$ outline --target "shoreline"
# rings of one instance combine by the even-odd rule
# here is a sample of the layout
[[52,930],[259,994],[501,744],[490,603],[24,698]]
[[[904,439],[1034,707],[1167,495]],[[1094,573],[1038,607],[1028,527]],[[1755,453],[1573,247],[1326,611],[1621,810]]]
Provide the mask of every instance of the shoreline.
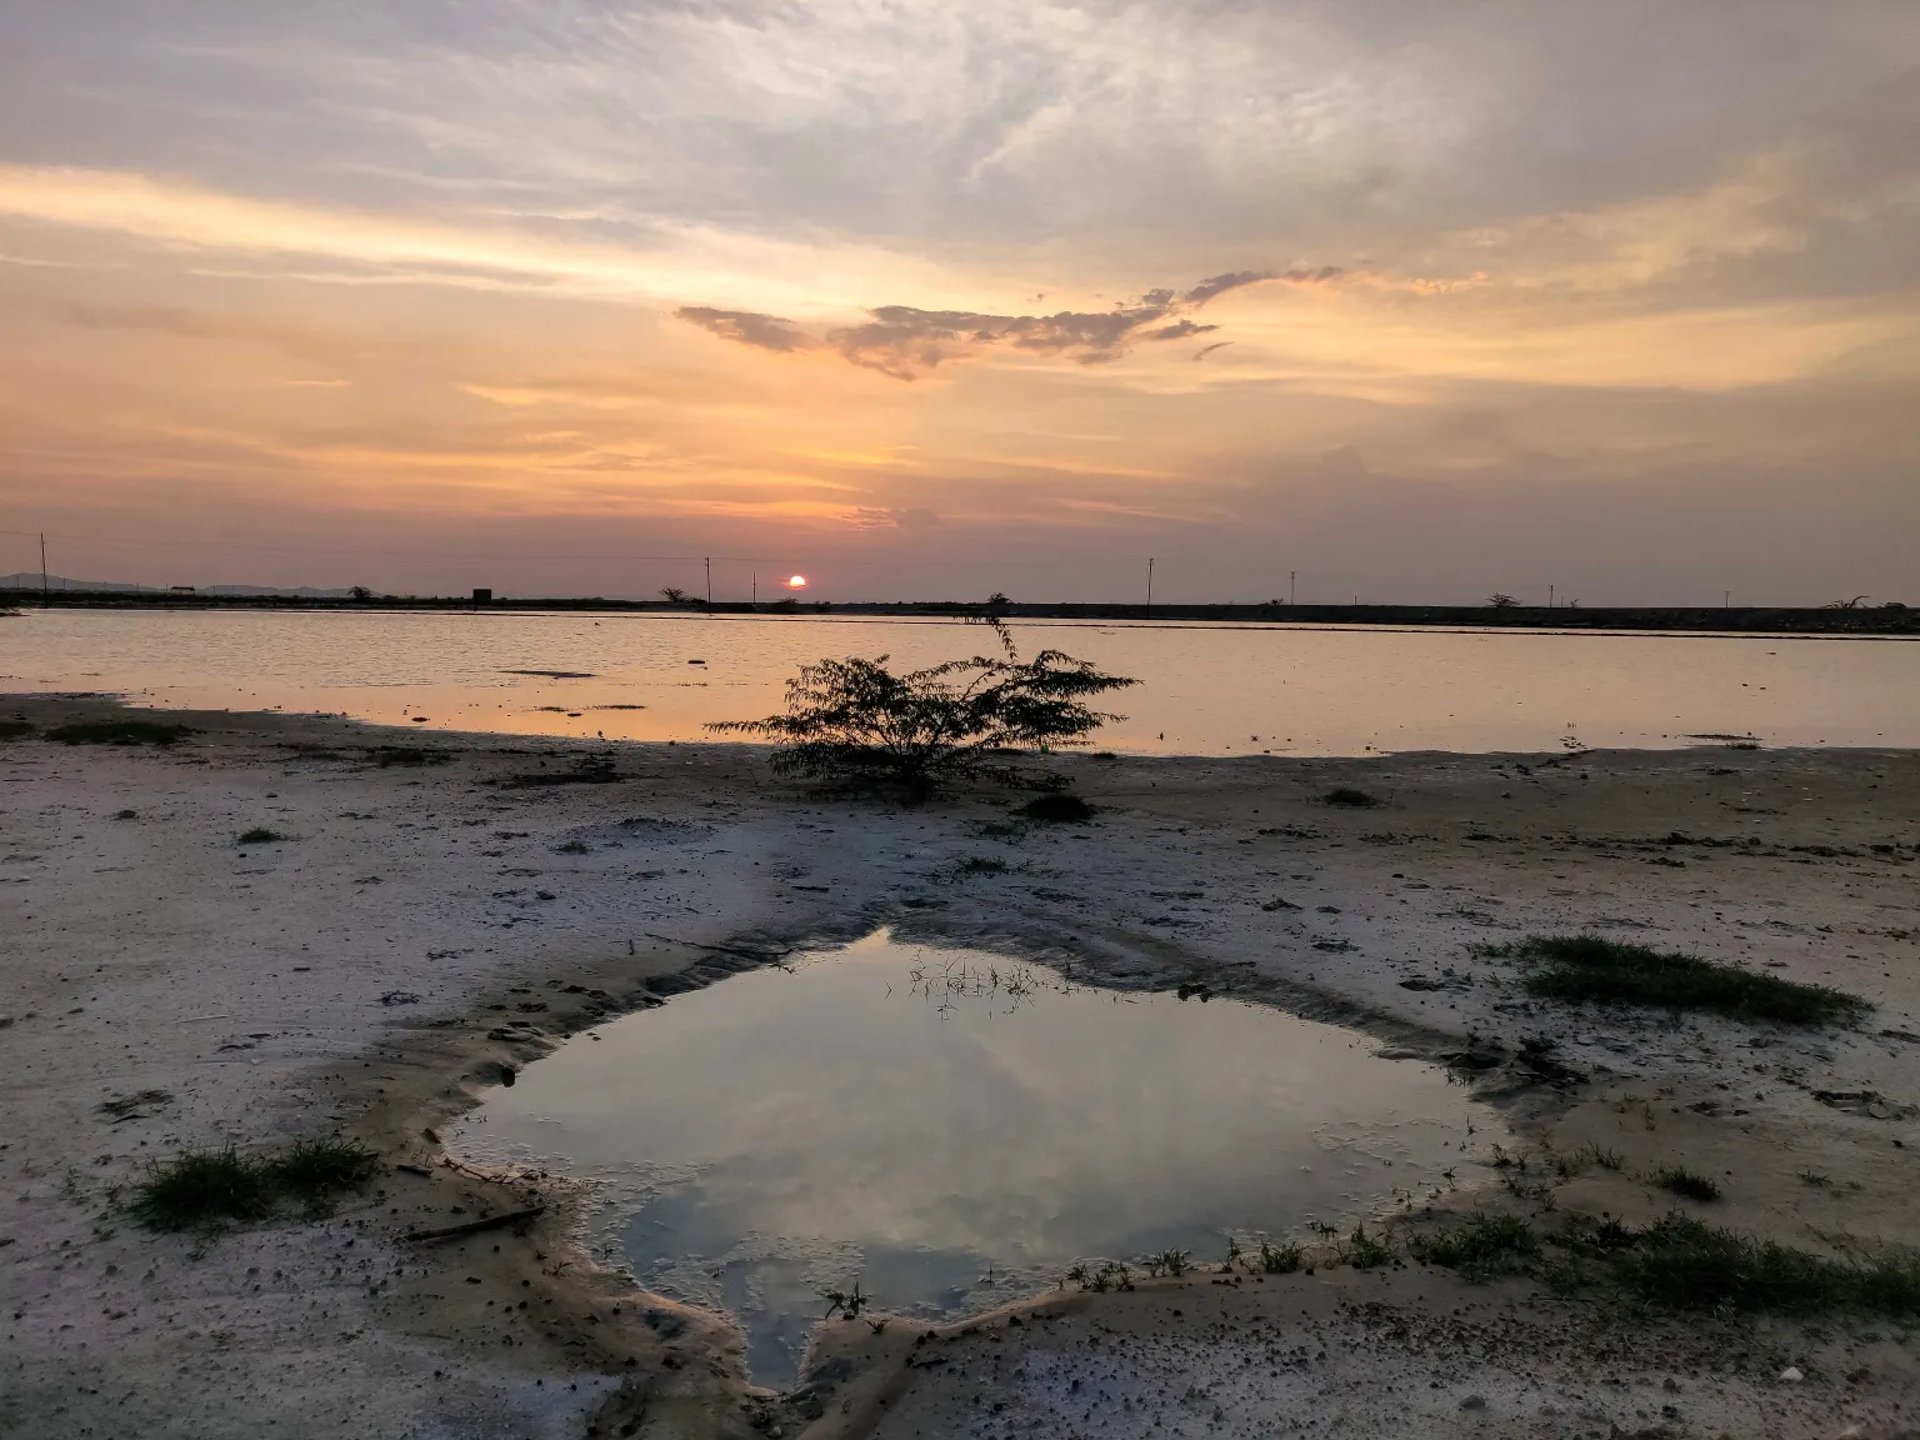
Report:
[[[933,1434],[969,1434],[961,1375],[1019,1348],[1037,1365],[1059,1324],[1133,1326],[1147,1351],[1189,1328],[1179,1311],[1285,1302],[1308,1330],[1352,1325],[1346,1302],[1524,1312],[1528,1302],[1419,1268],[1368,1278],[1336,1271],[1227,1288],[1199,1278],[1112,1296],[1035,1297],[1007,1314],[1057,1313],[1058,1323],[959,1322],[938,1375],[913,1365],[912,1334],[833,1326],[814,1363],[844,1373],[831,1414],[816,1387],[780,1404],[744,1385],[737,1336],[717,1318],[637,1295],[578,1252],[576,1191],[539,1181],[551,1207],[521,1241],[504,1231],[423,1255],[392,1236],[515,1204],[525,1190],[443,1165],[433,1126],[570,1033],[751,963],[716,951],[837,940],[891,920],[911,938],[984,941],[1137,988],[1196,980],[1440,1057],[1476,1043],[1503,1065],[1542,1024],[1565,1028],[1557,1056],[1591,1081],[1573,1096],[1522,1085],[1506,1101],[1527,1138],[1725,1156],[1744,1176],[1718,1214],[1757,1231],[1915,1240],[1893,1147],[1920,1141],[1912,1116],[1839,1111],[1812,1092],[1915,1096],[1920,1047],[1876,1032],[1920,1032],[1913,873],[1920,753],[1890,750],[1593,752],[1577,758],[1418,754],[1351,760],[1054,757],[1102,812],[1095,824],[992,838],[1003,794],[906,811],[825,800],[767,781],[753,748],[431,733],[308,716],[179,715],[201,732],[166,751],[0,741],[0,903],[7,907],[9,1109],[22,1129],[1,1154],[0,1259],[13,1372],[0,1416],[54,1436],[114,1422],[141,1434],[235,1434],[265,1404],[285,1434],[422,1433],[609,1433],[893,1433],[916,1414]],[[1608,925],[1838,983],[1880,1004],[1866,1031],[1754,1036],[1753,1027],[1546,1012],[1488,973],[1461,987],[1446,982],[1470,939]],[[205,1242],[133,1232],[112,1196],[156,1152],[228,1141],[248,1145],[337,1125],[404,1165],[330,1221],[270,1225]],[[1583,1174],[1557,1188],[1561,1207],[1637,1216],[1664,1208],[1632,1179]],[[1863,1188],[1810,1221],[1787,1159],[1816,1153]],[[0,710],[36,723],[127,713],[103,699],[11,695]],[[559,774],[586,752],[614,755],[621,783],[508,786],[513,775]],[[151,1313],[168,1309],[228,1338],[188,1365]],[[933,878],[960,855],[1006,851],[1028,871],[959,884]],[[1383,790],[1382,808],[1350,815],[1315,803],[1341,781]],[[1874,1350],[1884,1376],[1862,1400],[1869,1422],[1894,1418],[1901,1371]],[[152,1088],[171,1097],[125,1122],[102,1119],[95,1105]],[[378,765],[379,746],[455,751],[445,765]],[[1727,1076],[1756,1064],[1767,1099],[1732,1104]],[[239,848],[230,837],[267,821],[289,827],[285,845]],[[1838,1379],[1793,1392],[1795,1405],[1848,1398]],[[1623,1135],[1628,1094],[1659,1127]],[[1161,875],[1197,896],[1161,900],[1141,878]],[[1367,1360],[1403,1379],[1418,1357]]]
[[[1271,603],[1138,604],[1127,602],[1004,603],[993,612],[1010,621],[1156,622],[1174,625],[1432,629],[1512,631],[1753,635],[1758,638],[1920,638],[1920,610],[1894,601],[1880,606],[1527,606]],[[43,608],[130,610],[249,610],[363,613],[558,613],[700,618],[857,618],[904,621],[978,619],[988,611],[980,601],[820,602],[789,599],[769,602],[620,600],[601,597],[437,597],[384,595],[360,601],[343,596],[252,595],[29,589],[0,590],[0,617],[13,605],[20,613]]]

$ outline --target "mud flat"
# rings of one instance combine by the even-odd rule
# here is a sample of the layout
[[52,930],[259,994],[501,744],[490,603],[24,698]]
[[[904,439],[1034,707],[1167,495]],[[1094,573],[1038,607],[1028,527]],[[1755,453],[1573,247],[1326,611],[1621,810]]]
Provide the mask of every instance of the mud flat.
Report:
[[[1420,1257],[1423,1237],[1472,1211],[1516,1216],[1544,1236],[1572,1223],[1643,1226],[1672,1211],[1832,1258],[1920,1240],[1911,1191],[1920,1124],[1920,755],[1905,750],[1604,752],[1572,757],[1406,755],[1361,761],[1070,758],[1057,764],[1099,811],[1090,825],[1026,825],[999,793],[908,811],[811,797],[768,780],[759,754],[737,746],[585,745],[384,730],[320,718],[137,713],[193,729],[168,745],[58,744],[49,728],[133,715],[100,698],[18,697],[1,703],[0,866],[0,1434],[30,1436],[1122,1435],[1413,1434],[1900,1434],[1920,1423],[1911,1316],[1667,1311],[1567,1274],[1554,1258],[1478,1281]],[[1123,989],[1197,986],[1336,1022],[1457,1071],[1499,1105],[1525,1151],[1375,1223],[1390,1253],[1359,1269],[1349,1235],[1314,1241],[1292,1274],[1192,1272],[1102,1294],[1068,1285],[951,1327],[836,1322],[800,1391],[779,1397],[746,1384],[740,1335],[721,1318],[642,1294],[581,1244],[592,1195],[556,1175],[494,1176],[449,1163],[437,1128],[579,1030],[752,967],[800,945],[850,940],[883,925],[910,939],[992,947]],[[1870,1001],[1857,1024],[1809,1027],[1568,1003],[1529,995],[1521,966],[1479,948],[1576,930],[1707,956]],[[125,1209],[148,1164],[188,1148],[258,1150],[339,1132],[380,1152],[375,1185],[322,1218],[288,1216],[215,1234],[149,1234]],[[1677,1198],[1653,1179],[1675,1165],[1715,1182],[1717,1200]],[[522,1211],[537,1215],[443,1239],[407,1239]],[[1364,791],[1376,806],[1325,804],[1338,787]]]

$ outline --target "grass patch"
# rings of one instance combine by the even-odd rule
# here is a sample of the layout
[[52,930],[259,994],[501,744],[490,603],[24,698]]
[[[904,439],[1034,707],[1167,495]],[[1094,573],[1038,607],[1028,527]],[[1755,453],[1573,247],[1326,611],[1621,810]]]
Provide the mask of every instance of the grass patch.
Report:
[[264,1219],[275,1209],[276,1191],[268,1169],[256,1158],[240,1156],[233,1148],[217,1151],[187,1152],[153,1168],[135,1188],[130,1208],[135,1220],[150,1229],[164,1231],[220,1228],[226,1224]]
[[300,1204],[310,1213],[325,1213],[341,1195],[363,1188],[379,1170],[378,1155],[358,1141],[331,1137],[301,1141],[266,1163],[269,1174],[279,1196]]
[[233,1149],[186,1152],[149,1168],[146,1177],[135,1186],[128,1209],[138,1223],[155,1231],[211,1230],[270,1218],[286,1204],[296,1204],[310,1215],[325,1214],[341,1195],[363,1188],[379,1170],[378,1155],[357,1141],[331,1138],[298,1142],[288,1149],[265,1157],[243,1156]]
[[1834,1024],[1854,1021],[1871,1008],[1866,1001],[1836,989],[1788,981],[1681,952],[1665,952],[1590,935],[1536,936],[1510,944],[1485,947],[1482,954],[1519,960],[1535,967],[1525,983],[1529,993],[1546,998],[1709,1011],[1742,1020],[1804,1025]]
[[0,720],[0,742],[19,740],[27,738],[35,733],[36,727],[28,722],[20,720]]
[[1702,1202],[1717,1200],[1721,1195],[1721,1188],[1712,1178],[1679,1166],[1667,1166],[1653,1173],[1652,1180],[1655,1185],[1675,1195]]
[[446,749],[404,746],[381,746],[370,748],[366,753],[380,768],[401,767],[423,767],[450,764],[455,752]]
[[1420,1242],[1419,1257],[1431,1263],[1454,1269],[1488,1271],[1509,1266],[1539,1254],[1539,1239],[1527,1221],[1515,1215],[1482,1213],[1457,1226],[1426,1238]]
[[1803,1315],[1825,1311],[1856,1310],[1900,1318],[1920,1317],[1920,1256],[1910,1252],[1887,1254],[1865,1262],[1831,1260],[1674,1214],[1640,1232],[1632,1248],[1621,1251],[1614,1261],[1616,1276],[1637,1298],[1669,1308],[1758,1311]]
[[90,744],[171,746],[183,738],[199,732],[183,724],[131,719],[117,719],[101,721],[76,722],[54,727],[46,732],[46,738],[71,745]]
[[999,875],[1007,873],[1010,867],[1007,861],[995,857],[983,856],[969,856],[957,862],[954,867],[955,874],[962,876],[989,875]]
[[1358,1271],[1377,1268],[1394,1260],[1395,1253],[1390,1243],[1366,1231],[1364,1224],[1359,1224],[1345,1241],[1339,1243],[1337,1248],[1341,1259]]
[[1291,1274],[1301,1269],[1303,1258],[1302,1247],[1296,1242],[1286,1242],[1276,1246],[1263,1240],[1260,1245],[1258,1256],[1260,1272],[1267,1274]]
[[1366,791],[1351,787],[1336,787],[1322,796],[1322,803],[1332,806],[1351,808],[1377,808],[1382,802],[1378,797]]
[[274,830],[263,827],[254,827],[236,836],[235,845],[242,846],[282,843],[289,838]]
[[1094,807],[1077,795],[1057,792],[1037,796],[1022,807],[1022,814],[1031,819],[1042,821],[1076,823],[1089,821],[1095,813]]

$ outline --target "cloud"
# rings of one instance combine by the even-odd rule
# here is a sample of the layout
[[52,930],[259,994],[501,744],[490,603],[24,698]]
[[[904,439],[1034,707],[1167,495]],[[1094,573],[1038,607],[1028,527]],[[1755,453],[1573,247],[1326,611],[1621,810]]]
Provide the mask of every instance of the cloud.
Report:
[[814,348],[818,342],[782,318],[750,311],[724,310],[701,306],[685,306],[674,310],[675,317],[701,327],[724,339],[781,353],[787,353]]
[[1151,340],[1170,340],[1188,337],[1217,330],[1220,326],[1213,324],[1200,324],[1188,319],[1184,318],[1176,322],[1147,332],[1144,338]]
[[850,524],[863,529],[881,529],[922,530],[940,526],[942,517],[932,509],[923,507],[891,508],[863,507],[852,512],[847,518]]
[[1193,355],[1192,359],[1197,362],[1203,359],[1208,355],[1220,349],[1236,343],[1232,341],[1218,341],[1204,346]]
[[1040,355],[1067,358],[1089,365],[1114,360],[1138,340],[1167,341],[1213,332],[1220,326],[1197,322],[1182,312],[1199,308],[1226,292],[1269,281],[1318,283],[1341,275],[1340,266],[1323,266],[1316,270],[1296,269],[1281,273],[1242,271],[1214,276],[1182,292],[1162,286],[1106,311],[1062,311],[1047,315],[1018,315],[962,310],[935,310],[896,304],[871,308],[864,323],[825,328],[817,339],[783,317],[694,306],[677,309],[676,316],[738,343],[783,352],[827,348],[849,363],[904,380],[914,380],[951,361],[968,358],[994,346]]

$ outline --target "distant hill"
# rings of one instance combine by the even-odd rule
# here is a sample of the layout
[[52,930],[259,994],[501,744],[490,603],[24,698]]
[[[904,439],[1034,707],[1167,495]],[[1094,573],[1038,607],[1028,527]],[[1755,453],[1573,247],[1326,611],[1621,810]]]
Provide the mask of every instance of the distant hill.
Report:
[[[286,588],[254,585],[217,585],[193,587],[193,593],[211,596],[234,597],[273,597],[280,596],[311,599],[346,599],[352,594],[348,588],[328,589],[309,587]],[[53,591],[95,593],[168,593],[170,588],[114,582],[84,580],[50,574],[46,579],[47,588]],[[0,575],[0,591],[41,591],[42,577],[39,572],[16,572],[9,575]]]

